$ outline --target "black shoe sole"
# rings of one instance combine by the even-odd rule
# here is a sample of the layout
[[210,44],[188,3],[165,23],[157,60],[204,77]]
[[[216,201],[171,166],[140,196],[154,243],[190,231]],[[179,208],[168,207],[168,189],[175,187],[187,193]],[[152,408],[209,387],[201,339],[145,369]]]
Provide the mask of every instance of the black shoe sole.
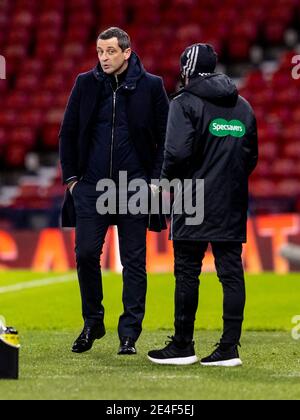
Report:
[[96,340],[100,340],[101,339],[106,335],[106,331],[105,330],[99,334],[100,335],[96,337]]
[[72,349],[72,351],[71,349],[72,353],[78,354],[82,354],[87,352],[91,350],[93,346],[92,347],[84,349],[85,350],[78,350]]

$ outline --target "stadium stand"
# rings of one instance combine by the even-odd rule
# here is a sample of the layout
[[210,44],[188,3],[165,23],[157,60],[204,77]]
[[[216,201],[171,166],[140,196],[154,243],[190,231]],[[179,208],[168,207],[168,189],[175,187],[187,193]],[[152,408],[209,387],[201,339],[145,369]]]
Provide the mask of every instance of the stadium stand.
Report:
[[134,48],[141,57],[147,70],[163,76],[169,94],[175,90],[179,75],[178,62],[180,54],[187,45],[198,41],[211,43],[218,51],[222,69],[236,80],[244,96],[253,106],[258,118],[260,141],[260,163],[251,180],[252,211],[257,213],[300,210],[300,145],[297,137],[300,130],[300,104],[298,98],[300,81],[292,78],[292,57],[297,54],[300,17],[300,0],[254,0],[250,3],[240,0],[133,0],[4,0],[0,3],[0,54],[5,57],[7,65],[7,80],[0,80],[0,227],[10,225],[16,228],[57,226],[60,202],[63,194],[57,162],[58,132],[69,93],[77,74],[88,70],[97,63],[95,40],[100,31],[109,26],[121,26],[131,34]]

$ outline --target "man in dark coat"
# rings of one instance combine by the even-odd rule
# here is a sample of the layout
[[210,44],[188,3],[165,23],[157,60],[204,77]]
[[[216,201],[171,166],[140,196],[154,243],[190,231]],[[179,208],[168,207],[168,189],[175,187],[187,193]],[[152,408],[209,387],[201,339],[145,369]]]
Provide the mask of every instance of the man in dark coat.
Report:
[[69,100],[60,132],[60,156],[64,182],[67,188],[62,217],[62,227],[76,227],[76,249],[77,265],[82,301],[82,309],[84,321],[84,329],[74,344],[73,352],[82,353],[91,349],[95,340],[103,337],[105,333],[102,282],[100,258],[108,229],[111,224],[116,224],[118,229],[124,285],[123,294],[124,312],[120,319],[119,326],[120,347],[119,354],[136,354],[135,344],[141,333],[144,315],[147,280],[146,273],[146,232],[149,225],[149,215],[140,214],[134,215],[118,211],[116,215],[109,213],[100,215],[95,206],[100,194],[95,190],[98,182],[105,179],[114,181],[118,189],[119,172],[127,173],[128,182],[138,179],[150,184],[150,180],[159,178],[162,166],[169,103],[161,78],[147,73],[138,57],[131,49],[129,36],[119,28],[110,28],[99,36],[97,43],[99,63],[95,69],[78,76]]
[[196,180],[204,180],[204,221],[196,227],[186,223],[187,213],[172,215],[171,238],[174,242],[175,260],[176,292],[175,336],[164,350],[149,352],[150,361],[161,364],[188,364],[197,362],[193,343],[194,325],[198,305],[199,281],[203,260],[209,243],[211,243],[218,275],[223,287],[224,295],[224,333],[216,351],[209,357],[201,361],[204,366],[241,366],[238,350],[242,329],[245,301],[245,285],[242,261],[242,243],[246,242],[246,234],[248,199],[248,178],[256,166],[258,158],[257,125],[253,110],[247,101],[239,95],[236,86],[226,75],[215,73],[217,56],[211,45],[198,44],[188,47],[182,56],[181,63],[185,87],[178,93],[171,104],[167,131],[166,150],[162,173],[162,177],[171,180],[175,178],[193,180],[193,200],[196,195]]

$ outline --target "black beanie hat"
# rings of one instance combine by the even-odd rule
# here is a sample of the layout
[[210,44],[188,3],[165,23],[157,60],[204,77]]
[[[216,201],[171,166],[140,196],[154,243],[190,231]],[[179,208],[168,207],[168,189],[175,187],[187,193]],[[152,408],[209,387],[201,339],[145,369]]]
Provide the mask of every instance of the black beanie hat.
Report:
[[188,47],[184,52],[181,57],[181,67],[182,75],[185,77],[191,78],[203,73],[213,73],[215,70],[217,64],[218,58],[217,54],[212,46],[208,44],[195,44]]

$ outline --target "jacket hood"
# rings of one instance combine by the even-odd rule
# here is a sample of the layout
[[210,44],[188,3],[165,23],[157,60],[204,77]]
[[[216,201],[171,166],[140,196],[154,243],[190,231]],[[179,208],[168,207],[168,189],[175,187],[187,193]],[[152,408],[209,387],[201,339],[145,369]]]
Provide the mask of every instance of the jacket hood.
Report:
[[[132,51],[132,54],[129,60],[129,64],[125,81],[126,86],[128,86],[128,88],[135,88],[138,81],[144,76],[146,72],[140,59],[136,53]],[[104,81],[108,76],[109,75],[105,74],[99,62],[95,68],[94,67],[93,73],[95,78],[100,81]]]
[[219,73],[215,73],[210,75],[193,78],[189,83],[180,93],[184,92],[188,92],[201,98],[207,100],[211,102],[232,102],[237,101],[238,97],[238,91],[236,86],[234,83],[227,75]]

